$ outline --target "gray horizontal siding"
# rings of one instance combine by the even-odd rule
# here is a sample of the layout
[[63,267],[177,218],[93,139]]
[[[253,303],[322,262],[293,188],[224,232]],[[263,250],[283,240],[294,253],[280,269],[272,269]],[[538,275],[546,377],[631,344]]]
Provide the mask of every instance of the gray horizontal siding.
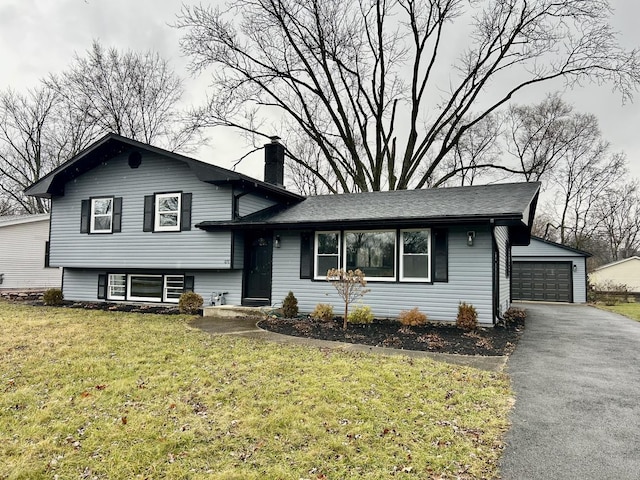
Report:
[[[401,311],[417,307],[428,316],[430,320],[451,322],[455,321],[459,302],[465,302],[473,304],[477,310],[479,323],[492,324],[492,287],[491,238],[489,230],[484,227],[476,228],[476,238],[473,247],[467,246],[466,231],[475,229],[466,227],[449,230],[449,282],[429,284],[419,283],[381,283],[370,281],[367,286],[371,291],[363,298],[362,303],[370,306],[377,317],[395,318]],[[322,281],[301,280],[299,276],[300,262],[300,238],[297,232],[275,232],[281,236],[281,248],[274,250],[272,299],[274,303],[280,303],[291,289],[298,300],[301,312],[311,312],[317,303],[331,303],[337,315],[343,309],[343,303],[330,283]]]
[[[241,304],[242,272],[237,270],[216,272],[204,271],[184,271],[179,273],[194,276],[194,291],[202,296],[206,305],[210,304],[212,292],[230,292],[226,297],[228,304]],[[64,278],[63,291],[65,299],[77,301],[97,301],[98,274],[106,274],[106,270],[95,270],[66,268],[64,272]],[[176,273],[157,270],[142,270],[136,273]],[[117,270],[109,270],[109,273],[118,273]]]
[[3,274],[3,281],[0,285],[0,289],[47,288],[61,287],[61,270],[57,268],[45,268],[45,246],[49,236],[49,222],[47,218],[36,222],[27,222],[4,226],[0,227],[0,274]]
[[582,254],[554,245],[532,238],[529,246],[514,246],[512,255],[515,260],[517,257],[528,256],[528,257],[535,256],[569,257],[585,257]]
[[262,196],[254,194],[248,194],[240,197],[238,201],[238,212],[240,216],[245,216],[275,205],[277,202],[273,201],[275,200],[265,198]]
[[521,246],[513,247],[513,261],[530,261],[534,262],[555,261],[565,261],[572,262],[576,269],[573,273],[573,299],[574,303],[586,303],[586,281],[587,277],[586,266],[586,257],[582,254],[569,250],[532,238],[529,246]]
[[[66,185],[64,196],[55,198],[52,203],[51,264],[57,266],[85,268],[173,268],[177,269],[194,268],[231,268],[231,234],[222,232],[206,232],[193,227],[197,223],[207,220],[228,220],[231,216],[231,188],[209,185],[198,180],[185,163],[157,156],[145,155],[138,170],[129,168],[125,154],[114,158],[86,173]],[[174,191],[192,193],[192,229],[184,232],[143,232],[144,196],[156,193]],[[122,211],[122,232],[111,234],[80,234],[80,212],[82,200],[97,196],[114,196],[123,198]]]

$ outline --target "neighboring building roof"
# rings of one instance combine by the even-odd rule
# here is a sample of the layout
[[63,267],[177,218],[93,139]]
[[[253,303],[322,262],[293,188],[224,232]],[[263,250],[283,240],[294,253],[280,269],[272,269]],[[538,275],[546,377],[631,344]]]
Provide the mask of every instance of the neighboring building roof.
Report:
[[202,222],[196,226],[205,229],[270,227],[291,228],[296,227],[327,228],[338,227],[345,224],[367,226],[382,223],[407,226],[425,222],[449,224],[454,223],[493,222],[498,225],[520,226],[525,229],[527,243],[541,183],[533,182],[412,190],[404,190],[312,196],[297,204],[283,208],[277,207],[229,222]]
[[249,186],[284,199],[297,201],[304,198],[297,194],[275,185],[257,180],[251,177],[191,158],[115,134],[107,134],[69,160],[29,187],[24,191],[27,195],[45,198],[64,195],[64,185],[70,181],[116,155],[142,150],[180,161],[186,163],[198,178],[204,182],[214,184],[223,184],[228,183]]
[[0,227],[3,227],[13,225],[43,221],[48,221],[50,216],[47,212],[43,214],[28,214],[20,215],[0,216]]
[[596,272],[617,265],[631,261],[635,260],[640,261],[640,257],[638,256],[633,256],[628,258],[609,263],[609,264],[602,265],[593,270]]

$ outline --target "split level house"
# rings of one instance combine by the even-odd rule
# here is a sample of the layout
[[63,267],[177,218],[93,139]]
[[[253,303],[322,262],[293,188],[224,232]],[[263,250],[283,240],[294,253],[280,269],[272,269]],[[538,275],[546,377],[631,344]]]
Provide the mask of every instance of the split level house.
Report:
[[366,275],[370,292],[362,299],[377,317],[395,317],[402,311],[417,307],[433,321],[455,321],[459,302],[474,304],[481,324],[492,325],[511,304],[511,246],[528,244],[540,187],[539,183],[518,183],[463,187],[312,196],[304,197],[284,188],[284,147],[276,140],[265,145],[264,181],[110,133],[27,189],[28,195],[51,199],[50,265],[63,267],[63,291],[66,299],[83,301],[148,302],[176,303],[184,291],[196,291],[209,303],[214,293],[224,291],[227,305],[278,305],[291,290],[302,312],[311,312],[317,303],[332,303],[338,312],[342,301],[326,279],[328,268],[361,269]]

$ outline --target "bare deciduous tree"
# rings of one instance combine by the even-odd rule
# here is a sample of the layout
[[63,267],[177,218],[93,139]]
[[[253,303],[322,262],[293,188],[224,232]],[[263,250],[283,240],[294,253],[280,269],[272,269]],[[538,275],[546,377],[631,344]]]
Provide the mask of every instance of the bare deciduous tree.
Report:
[[95,40],[85,57],[76,56],[69,68],[60,75],[50,75],[46,82],[68,105],[68,110],[76,125],[82,125],[91,130],[94,138],[109,132],[115,133],[150,144],[154,144],[173,151],[178,150],[187,151],[199,143],[199,129],[193,126],[179,108],[179,102],[183,94],[182,81],[159,54],[149,51],[142,53],[131,51],[121,52],[114,48],[106,49]]
[[599,196],[593,217],[598,220],[600,236],[609,248],[609,261],[615,261],[635,255],[640,252],[640,185],[637,180],[617,187],[609,188]]
[[53,119],[59,99],[55,93],[46,88],[31,89],[25,96],[11,90],[0,93],[0,172],[2,176],[0,187],[5,205],[12,205],[11,209],[17,213],[43,213],[49,208],[43,199],[24,196],[23,190],[56,166],[59,161],[59,152],[49,143],[54,134]]
[[[193,59],[192,67],[196,72],[212,66],[213,82],[207,106],[197,116],[203,126],[228,126],[265,137],[276,133],[285,138],[279,124],[292,125],[316,145],[334,176],[323,184],[328,191],[374,190],[416,188],[439,183],[438,175],[448,175],[440,166],[468,131],[490,114],[504,106],[517,93],[533,85],[560,78],[569,86],[588,81],[613,84],[625,100],[630,98],[640,82],[640,58],[637,50],[627,51],[620,47],[608,22],[610,10],[607,0],[488,0],[484,1],[448,0],[324,0],[238,0],[225,10],[204,6],[184,7],[175,26],[184,30],[181,47]],[[450,47],[456,43],[456,29],[469,43],[460,53]],[[307,159],[293,150],[290,158],[306,169]],[[317,175],[314,163],[307,168]]]
[[182,93],[182,82],[169,67],[168,63],[152,52],[141,54],[133,52],[121,53],[114,49],[106,51],[95,41],[86,58],[77,57],[68,70],[59,75],[52,75],[37,88],[23,95],[11,90],[0,93],[0,188],[3,209],[21,213],[40,213],[48,210],[48,204],[41,199],[24,197],[23,190],[62,163],[78,153],[101,135],[112,132],[171,149],[189,150],[200,142],[199,129],[186,121],[178,108],[178,102]]

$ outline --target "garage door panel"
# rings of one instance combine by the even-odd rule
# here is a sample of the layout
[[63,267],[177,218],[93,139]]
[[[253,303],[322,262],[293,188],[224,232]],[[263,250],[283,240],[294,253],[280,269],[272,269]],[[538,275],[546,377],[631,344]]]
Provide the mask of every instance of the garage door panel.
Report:
[[560,302],[572,302],[572,262],[513,262],[512,289],[513,300],[557,301]]

